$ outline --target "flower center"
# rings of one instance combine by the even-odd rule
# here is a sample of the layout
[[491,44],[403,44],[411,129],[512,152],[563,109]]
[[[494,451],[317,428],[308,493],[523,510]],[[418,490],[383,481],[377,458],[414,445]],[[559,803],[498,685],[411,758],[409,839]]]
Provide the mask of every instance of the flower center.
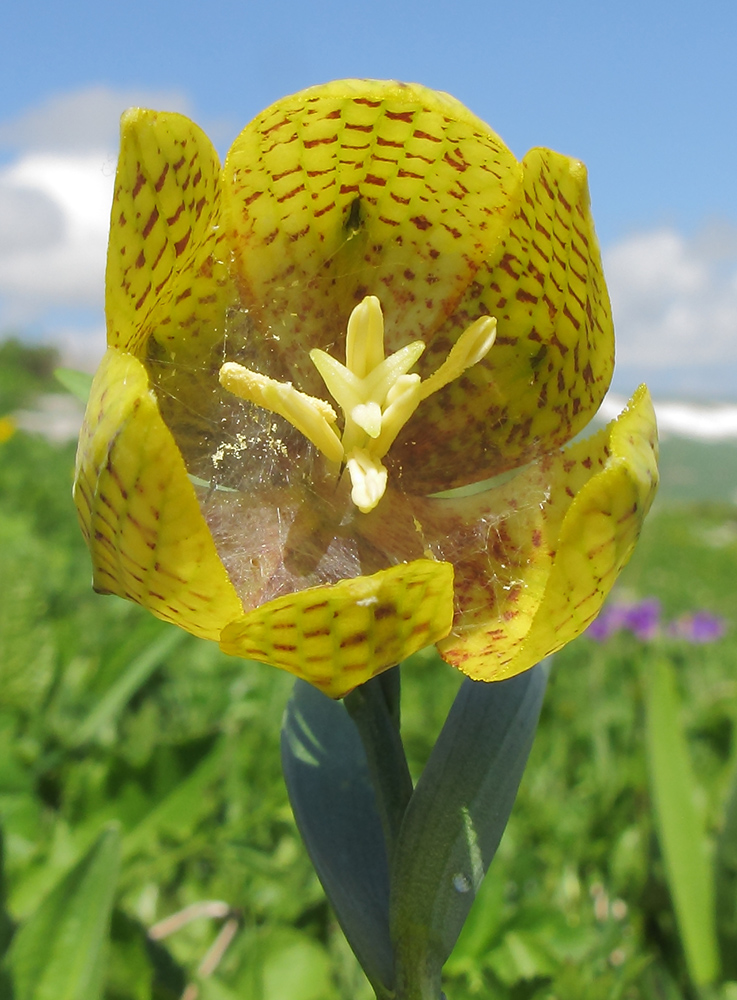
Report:
[[290,383],[283,383],[232,362],[225,363],[220,370],[220,382],[230,393],[284,417],[317,447],[328,459],[345,465],[351,478],[353,503],[364,513],[371,511],[383,496],[387,482],[387,470],[382,461],[401,430],[423,400],[449,383],[486,356],[496,337],[496,319],[486,316],[479,318],[463,332],[443,363],[431,376],[423,381],[417,373],[408,373],[426,348],[422,341],[414,341],[385,358],[383,313],[377,296],[366,296],[352,312],[347,325],[345,366],[320,349],[311,350],[310,356],[329,392],[343,412],[344,421],[342,435],[336,429],[337,414],[329,403],[299,391]]

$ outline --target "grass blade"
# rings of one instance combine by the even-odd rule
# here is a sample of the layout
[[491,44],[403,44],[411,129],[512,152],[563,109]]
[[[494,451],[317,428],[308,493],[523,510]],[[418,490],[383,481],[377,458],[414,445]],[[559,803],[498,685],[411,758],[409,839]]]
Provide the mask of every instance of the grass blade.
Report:
[[64,878],[16,933],[7,955],[7,966],[13,986],[13,1000],[98,1000],[102,996],[110,920],[117,878],[120,853],[120,839],[117,827],[111,826],[104,831],[82,861]]
[[716,912],[724,979],[737,981],[737,773],[735,773],[727,802],[723,826],[717,842],[715,864]]
[[93,378],[90,374],[73,369],[61,367],[54,370],[54,375],[58,382],[82,403],[86,405],[89,395]]
[[665,659],[658,659],[649,666],[646,686],[647,742],[648,764],[656,823],[668,881],[690,977],[696,986],[703,987],[714,981],[719,971],[715,916],[713,875],[707,852],[706,832],[694,802],[695,785],[686,740],[679,721],[680,705],[673,668]]

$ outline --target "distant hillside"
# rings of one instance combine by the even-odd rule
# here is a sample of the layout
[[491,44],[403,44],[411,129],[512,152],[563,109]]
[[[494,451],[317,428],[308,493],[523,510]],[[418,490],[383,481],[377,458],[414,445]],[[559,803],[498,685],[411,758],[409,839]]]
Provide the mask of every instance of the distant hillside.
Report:
[[660,461],[661,479],[660,499],[668,501],[683,501],[726,500],[737,504],[737,439],[722,441],[700,441],[682,437],[668,436],[661,443]]

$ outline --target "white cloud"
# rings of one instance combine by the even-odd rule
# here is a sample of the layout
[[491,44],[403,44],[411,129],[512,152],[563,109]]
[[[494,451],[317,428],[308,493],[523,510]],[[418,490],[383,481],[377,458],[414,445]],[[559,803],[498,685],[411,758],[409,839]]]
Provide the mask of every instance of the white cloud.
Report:
[[612,301],[617,337],[617,363],[624,367],[669,370],[694,368],[700,370],[712,366],[737,364],[737,228],[725,225],[714,225],[689,238],[671,229],[662,229],[633,236],[611,247],[604,255],[605,271]]
[[38,335],[62,348],[69,359],[98,358],[105,345],[102,337],[105,257],[117,151],[120,113],[133,105],[187,111],[187,102],[183,95],[112,91],[101,86],[54,98],[13,121],[0,124],[0,147],[13,150],[12,158],[0,167],[0,332],[36,330]]
[[38,320],[49,308],[66,307],[102,309],[105,255],[114,176],[112,162],[102,154],[70,154],[34,153],[24,156],[0,172],[0,292],[4,301],[4,321],[11,324],[22,324]]
[[114,151],[118,146],[119,120],[123,111],[132,106],[148,107],[189,114],[191,109],[187,97],[177,91],[147,92],[135,90],[120,91],[101,86],[92,86],[76,92],[52,96],[38,106],[9,121],[0,124],[0,147],[9,147],[23,153],[36,152],[75,153],[97,150]]

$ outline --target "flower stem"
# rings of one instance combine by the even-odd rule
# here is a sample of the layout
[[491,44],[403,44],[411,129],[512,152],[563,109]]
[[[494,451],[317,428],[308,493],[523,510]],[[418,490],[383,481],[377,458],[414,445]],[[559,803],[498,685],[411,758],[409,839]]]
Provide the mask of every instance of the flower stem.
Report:
[[412,971],[410,976],[400,974],[395,986],[396,1000],[447,1000],[445,993],[440,988],[440,970],[424,970],[416,966]]
[[390,871],[395,847],[406,808],[412,794],[413,788],[399,729],[399,668],[395,667],[360,686],[344,698],[344,703],[356,726],[364,748],[384,834]]

